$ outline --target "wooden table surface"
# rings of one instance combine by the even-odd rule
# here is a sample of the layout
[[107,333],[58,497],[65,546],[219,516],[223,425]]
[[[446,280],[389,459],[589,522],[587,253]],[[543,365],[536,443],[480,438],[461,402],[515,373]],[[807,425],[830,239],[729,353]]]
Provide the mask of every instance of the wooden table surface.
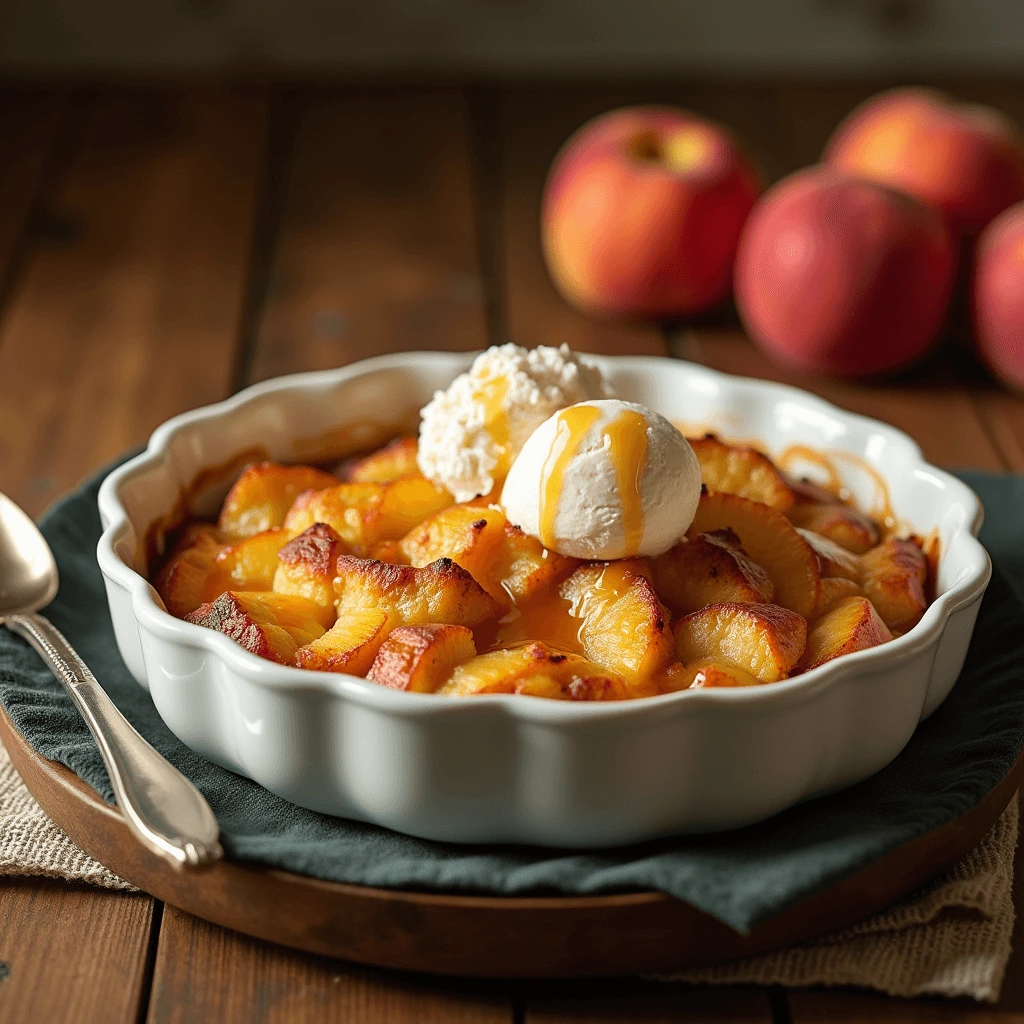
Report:
[[[840,116],[879,85],[726,85],[665,83],[531,84],[411,87],[4,87],[0,99],[0,487],[34,515],[170,416],[280,373],[335,366],[381,352],[425,348],[470,350],[508,339],[527,345],[564,342],[583,351],[670,354],[730,371],[796,383],[856,411],[886,419],[916,437],[930,460],[943,465],[1024,471],[1024,403],[994,388],[952,344],[922,370],[882,388],[841,384],[779,370],[755,351],[730,316],[672,328],[600,324],[577,315],[554,292],[540,260],[538,210],[544,174],[560,142],[587,117],[622,102],[674,102],[723,120],[747,143],[769,181],[815,159]],[[0,1020],[3,1024],[364,1021],[511,1024],[666,1022],[689,1018],[760,1021],[1024,1019],[1024,900],[1018,895],[1017,947],[999,1007],[888,999],[855,992],[696,989],[632,981],[537,985],[464,982],[394,975],[295,953],[212,926],[151,899],[35,880],[0,880]],[[995,104],[1024,123],[1024,82],[940,82],[968,97]]]

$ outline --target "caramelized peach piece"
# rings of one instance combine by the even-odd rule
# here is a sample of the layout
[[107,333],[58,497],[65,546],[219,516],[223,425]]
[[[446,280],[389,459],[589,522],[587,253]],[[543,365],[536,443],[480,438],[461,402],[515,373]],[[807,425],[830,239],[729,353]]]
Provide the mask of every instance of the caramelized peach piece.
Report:
[[442,511],[414,527],[398,544],[411,566],[422,567],[442,557],[449,558],[468,572],[490,593],[500,601],[507,602],[507,597],[501,587],[496,571],[497,551],[504,541],[506,519],[503,513],[494,509],[456,505]]
[[758,685],[761,681],[739,667],[711,662],[690,666],[687,671],[689,680],[688,687],[693,689],[733,687]]
[[619,676],[577,655],[554,653],[542,643],[536,642],[518,648],[499,650],[480,655],[457,667],[449,680],[438,692],[446,696],[467,696],[500,693],[514,693],[566,700],[609,700],[624,699],[630,695],[625,681]]
[[446,624],[422,624],[396,628],[380,648],[367,675],[373,681],[393,689],[427,693],[434,693],[448,680],[455,668],[477,656],[472,631],[465,626]]
[[405,477],[387,484],[365,483],[344,483],[328,489],[299,495],[286,515],[285,527],[297,534],[317,522],[325,523],[332,527],[350,549],[359,554],[366,554],[381,541],[399,539],[425,518],[452,504],[452,498],[447,492],[421,477]]
[[861,595],[861,587],[857,582],[843,577],[822,577],[818,603],[813,614],[811,621],[815,621],[829,610],[838,602],[844,599]]
[[246,649],[266,659],[285,664],[292,663],[297,649],[323,635],[326,623],[322,608],[300,597],[264,592],[228,592],[220,595],[215,601],[203,604],[185,617],[189,622],[222,632]]
[[682,540],[668,551],[652,560],[653,584],[658,595],[675,615],[688,614],[709,604],[725,602],[746,603],[769,603],[774,595],[774,586],[765,571],[745,554],[735,533],[726,529]]
[[881,618],[894,634],[904,634],[919,621],[927,607],[925,588],[927,565],[924,554],[913,540],[891,538],[861,556],[861,583],[864,594],[870,599]]
[[764,504],[728,493],[703,493],[687,536],[691,538],[725,528],[733,529],[748,556],[766,571],[775,587],[774,602],[807,617],[812,615],[817,606],[820,592],[820,572],[818,556],[787,518]]
[[347,479],[352,482],[371,483],[388,483],[405,476],[419,473],[417,462],[418,443],[415,436],[396,438],[383,447],[354,463],[347,472]]
[[190,523],[182,532],[173,550],[154,580],[154,586],[170,614],[181,618],[197,608],[213,595],[207,595],[207,584],[214,572],[217,558],[226,548],[215,526],[203,523]]
[[892,634],[869,600],[863,597],[854,596],[841,600],[817,622],[808,637],[805,651],[800,666],[809,670],[840,656],[882,644],[892,639]]
[[325,489],[337,483],[337,477],[309,466],[287,466],[264,461],[245,470],[232,487],[222,505],[218,525],[225,534],[236,537],[243,537],[283,526],[287,513],[297,496],[303,491]]
[[790,510],[789,517],[795,525],[826,537],[847,550],[860,555],[879,543],[879,530],[875,523],[858,510],[839,504],[820,505],[812,504],[800,504]]
[[389,626],[389,617],[384,610],[372,608],[348,611],[337,619],[329,630],[310,643],[299,648],[295,654],[295,663],[298,667],[311,670],[363,675],[369,670],[376,654],[386,637]]
[[551,590],[569,576],[580,563],[579,559],[563,555],[545,548],[538,539],[526,534],[517,526],[507,521],[504,526],[504,537],[495,554],[494,573],[499,580],[502,589],[516,605],[522,605]]
[[828,577],[840,577],[850,580],[858,580],[860,576],[860,568],[857,556],[827,537],[810,530],[798,528],[798,532],[811,546],[818,556],[822,575]]
[[347,553],[347,549],[337,533],[325,523],[315,523],[283,546],[277,554],[272,589],[276,592],[301,596],[321,606],[333,608],[335,597],[333,584],[337,560],[340,555]]
[[276,569],[278,552],[289,540],[289,533],[279,527],[246,537],[227,547],[218,555],[213,571],[205,589],[208,601],[226,590],[271,590]]
[[807,635],[807,623],[803,617],[788,609],[772,604],[727,604],[713,605],[683,617],[675,626],[676,648],[679,659],[685,665],[703,665],[712,662],[739,668],[765,683],[774,682],[787,677],[803,653]]
[[503,608],[466,571],[449,559],[441,559],[421,568],[395,565],[343,555],[338,559],[334,584],[339,618],[353,611],[366,608],[376,608],[388,613],[391,627],[442,622],[472,627],[501,615]]
[[835,504],[842,504],[841,498],[825,487],[805,478],[799,479],[786,475],[786,482],[794,496],[796,504],[805,504],[809,503],[826,505]]
[[732,493],[768,505],[780,512],[786,512],[794,503],[794,495],[785,478],[768,457],[751,447],[726,444],[712,433],[700,438],[690,438],[689,442],[700,462],[703,481],[709,491]]
[[628,561],[582,565],[565,580],[559,589],[560,596],[569,602],[569,614],[579,621],[578,636],[586,657],[606,669],[626,678],[635,694],[658,691],[652,681],[673,659],[673,646],[668,613],[658,598],[650,581]]

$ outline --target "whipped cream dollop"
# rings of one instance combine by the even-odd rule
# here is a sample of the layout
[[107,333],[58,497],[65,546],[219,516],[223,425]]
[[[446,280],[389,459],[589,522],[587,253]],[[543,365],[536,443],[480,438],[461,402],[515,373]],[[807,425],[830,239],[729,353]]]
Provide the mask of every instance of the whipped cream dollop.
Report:
[[418,467],[427,478],[451,491],[456,501],[465,501],[489,493],[510,468],[533,431],[556,411],[585,400],[607,398],[614,393],[598,367],[563,344],[559,348],[539,346],[531,351],[511,343],[490,348],[476,357],[469,371],[458,376],[445,391],[438,391],[421,412],[418,454]]
[[690,526],[701,494],[701,469],[694,451],[678,429],[657,412],[638,404],[613,399],[582,402],[557,412],[541,424],[527,440],[509,471],[500,499],[510,521],[554,551],[579,558],[601,560],[658,555],[676,543]]

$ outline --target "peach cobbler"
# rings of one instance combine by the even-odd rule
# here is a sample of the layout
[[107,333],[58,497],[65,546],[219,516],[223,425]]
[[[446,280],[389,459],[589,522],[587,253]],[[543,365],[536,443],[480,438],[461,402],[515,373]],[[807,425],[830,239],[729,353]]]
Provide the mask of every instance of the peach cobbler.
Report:
[[915,626],[927,607],[932,575],[923,540],[895,535],[892,521],[866,515],[840,488],[799,479],[753,446],[728,443],[713,434],[689,438],[650,408],[617,400],[598,369],[566,349],[523,350],[509,344],[489,351],[423,410],[419,437],[402,437],[365,456],[328,469],[263,462],[246,468],[229,491],[216,522],[189,521],[153,579],[169,613],[221,632],[258,656],[300,668],[354,674],[392,688],[455,696],[506,692],[572,700],[608,700],[649,696],[687,688],[770,684],[892,639]]

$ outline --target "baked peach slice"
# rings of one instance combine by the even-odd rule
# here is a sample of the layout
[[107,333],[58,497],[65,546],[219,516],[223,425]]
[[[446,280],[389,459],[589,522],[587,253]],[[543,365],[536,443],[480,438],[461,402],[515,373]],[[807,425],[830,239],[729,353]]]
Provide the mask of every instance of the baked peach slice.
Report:
[[290,534],[282,528],[274,528],[241,539],[224,548],[218,556],[206,588],[208,600],[228,590],[271,590],[276,569],[278,552],[288,542]]
[[422,520],[453,504],[451,495],[424,478],[415,476],[402,478],[386,484],[368,483],[343,483],[325,490],[303,493],[297,497],[285,519],[285,527],[296,535],[317,522],[327,523],[351,549],[361,555],[367,554],[381,541],[399,539]]
[[417,462],[418,444],[416,436],[399,437],[377,450],[352,464],[347,473],[347,479],[352,482],[367,483],[389,483],[402,477],[420,473]]
[[272,589],[278,593],[299,595],[322,606],[333,608],[335,599],[333,582],[335,577],[337,560],[340,555],[348,553],[348,549],[335,531],[326,523],[316,523],[283,545],[276,555],[275,569],[272,579]]
[[823,616],[815,624],[809,633],[804,654],[801,660],[801,667],[810,670],[838,657],[885,643],[894,638],[869,599],[859,596],[852,596],[839,601]]
[[569,614],[580,622],[577,634],[586,657],[603,668],[626,678],[635,695],[658,691],[653,678],[675,658],[668,612],[659,599],[651,582],[630,559],[618,562],[586,564],[575,570],[560,586],[559,595],[569,603]]
[[798,528],[798,532],[811,546],[818,556],[822,575],[826,577],[840,577],[850,580],[859,580],[861,572],[858,557],[848,550],[829,538],[810,530]]
[[700,463],[703,481],[709,491],[732,493],[767,505],[784,513],[794,504],[795,498],[785,478],[769,458],[752,447],[727,444],[712,433],[702,437],[688,439]]
[[789,518],[795,525],[826,537],[850,552],[861,554],[878,544],[880,535],[877,525],[860,511],[841,504],[798,504],[789,511]]
[[771,604],[722,603],[710,606],[681,618],[675,626],[676,651],[680,661],[688,666],[716,663],[741,669],[762,683],[771,683],[787,677],[803,654],[807,636],[807,622],[802,616],[786,608]]
[[504,543],[506,519],[502,511],[486,508],[477,508],[455,505],[440,512],[414,527],[398,544],[411,566],[422,567],[443,557],[449,558],[468,572],[498,600],[507,603],[507,597],[501,588],[497,562],[498,548]]
[[748,672],[735,666],[712,662],[692,665],[687,668],[687,688],[693,689],[735,687],[759,685],[760,681]]
[[774,586],[774,602],[807,618],[813,614],[819,602],[821,577],[818,558],[813,549],[785,516],[762,503],[729,493],[704,491],[701,496],[694,519],[687,533],[688,538],[728,528],[738,536],[744,552],[767,573]]
[[861,586],[865,596],[869,598],[883,621],[894,634],[904,634],[919,621],[928,605],[925,590],[928,568],[924,553],[912,539],[891,538],[861,556]]
[[223,534],[234,537],[245,537],[283,526],[287,514],[297,496],[304,491],[328,488],[339,482],[335,476],[312,467],[282,465],[271,462],[264,462],[249,467],[240,476],[230,490],[221,508],[218,525]]
[[566,700],[615,700],[630,697],[629,688],[622,677],[578,655],[552,652],[544,643],[535,642],[512,649],[503,649],[479,655],[456,667],[450,678],[437,692],[445,696],[468,696],[501,693],[511,693]]
[[433,694],[449,679],[456,667],[472,659],[477,654],[472,632],[469,628],[459,625],[431,623],[396,628],[380,648],[367,674],[367,678],[388,688]]
[[296,650],[294,662],[298,667],[310,670],[344,673],[362,676],[369,670],[380,647],[387,637],[390,621],[387,611],[370,608],[350,611],[337,618],[332,627],[321,636]]
[[651,562],[653,585],[659,597],[675,615],[688,614],[709,604],[726,602],[745,603],[765,603],[773,601],[774,586],[766,571],[750,559],[742,549],[738,536],[731,529],[723,529],[681,541]]
[[509,600],[518,605],[549,589],[569,575],[580,562],[544,548],[540,541],[511,524],[500,510],[477,506],[457,505],[446,509],[415,527],[399,544],[411,565],[421,566],[442,557],[448,557],[467,570],[499,602],[507,604]]
[[[244,648],[261,657],[283,664],[292,664],[298,648],[314,641],[324,634],[327,622],[323,609],[312,602],[300,597],[269,592],[237,592],[227,591],[211,602],[205,603],[185,616],[186,621],[224,633]],[[333,609],[329,618],[333,622]]]
[[842,504],[840,497],[832,491],[821,485],[807,478],[795,478],[786,474],[785,479],[793,494],[796,504],[821,504],[825,505]]
[[822,577],[818,603],[810,621],[815,622],[841,600],[856,596],[862,596],[860,584],[855,581],[842,577]]
[[490,596],[471,575],[450,559],[440,559],[424,567],[401,566],[344,555],[337,559],[334,585],[339,620],[349,613],[373,607],[389,614],[390,627],[441,622],[473,627],[502,615],[503,607]]
[[169,613],[180,618],[193,611],[212,596],[207,594],[208,583],[214,572],[217,559],[226,547],[217,529],[209,523],[191,523],[183,529],[168,558],[155,577],[154,586]]

